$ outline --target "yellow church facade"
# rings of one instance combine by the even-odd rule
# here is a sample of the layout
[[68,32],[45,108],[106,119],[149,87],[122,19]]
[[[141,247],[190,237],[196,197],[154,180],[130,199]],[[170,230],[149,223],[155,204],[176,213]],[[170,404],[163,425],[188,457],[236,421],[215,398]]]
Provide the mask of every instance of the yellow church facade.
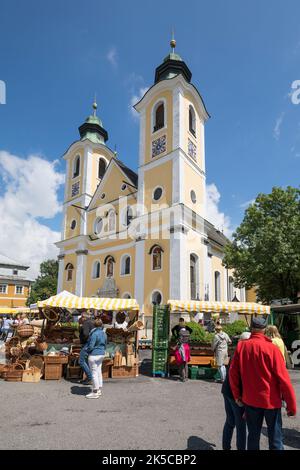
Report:
[[135,106],[140,122],[139,153],[136,172],[127,167],[107,145],[108,135],[96,113],[97,106],[94,102],[94,112],[79,129],[80,139],[72,144],[64,155],[66,163],[66,179],[61,240],[57,244],[60,251],[59,264],[58,292],[66,290],[81,296],[120,297],[137,298],[144,319],[151,318],[153,303],[165,304],[170,299],[232,300],[235,294],[241,300],[245,300],[244,290],[234,289],[232,275],[222,264],[223,252],[227,238],[206,219],[205,124],[209,116],[202,98],[195,86],[191,82],[191,72],[179,55],[175,53],[175,41],[170,44],[173,50],[155,70],[155,82]]

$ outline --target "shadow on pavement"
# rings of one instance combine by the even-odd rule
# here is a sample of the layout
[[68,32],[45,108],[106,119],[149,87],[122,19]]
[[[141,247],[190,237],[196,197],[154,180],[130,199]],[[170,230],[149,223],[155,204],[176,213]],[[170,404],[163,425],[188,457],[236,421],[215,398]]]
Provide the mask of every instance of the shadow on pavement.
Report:
[[191,436],[188,438],[187,445],[187,450],[215,450],[216,444],[212,443],[210,443],[201,438],[200,438],[197,436]]
[[[284,445],[291,447],[295,449],[300,449],[300,432],[295,429],[293,429],[283,428],[282,433],[283,431],[283,441]],[[268,437],[267,428],[263,426],[262,430],[262,434],[267,437]]]
[[71,393],[75,395],[79,395],[84,396],[88,394],[90,390],[90,388],[85,386],[72,386],[70,390],[71,390]]

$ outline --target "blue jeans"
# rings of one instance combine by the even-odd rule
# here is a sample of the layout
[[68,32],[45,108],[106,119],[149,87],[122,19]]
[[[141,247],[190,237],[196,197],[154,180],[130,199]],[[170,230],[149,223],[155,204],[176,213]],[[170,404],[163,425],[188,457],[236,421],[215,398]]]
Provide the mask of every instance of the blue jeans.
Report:
[[223,450],[231,450],[231,444],[234,428],[236,428],[236,444],[237,450],[246,450],[246,422],[243,418],[244,411],[245,411],[244,407],[239,407],[232,398],[228,397],[224,395],[224,400],[226,415],[226,419],[225,424],[223,430],[223,435],[222,442]]
[[248,406],[246,404],[246,418],[248,430],[248,443],[247,450],[259,450],[260,442],[260,437],[264,418],[266,420],[270,450],[284,450],[282,431],[282,422],[281,409],[265,409]]
[[88,357],[89,355],[87,351],[85,346],[83,346],[80,352],[79,360],[79,364],[81,368],[82,368],[86,375],[88,380],[92,381],[92,375],[88,362]]

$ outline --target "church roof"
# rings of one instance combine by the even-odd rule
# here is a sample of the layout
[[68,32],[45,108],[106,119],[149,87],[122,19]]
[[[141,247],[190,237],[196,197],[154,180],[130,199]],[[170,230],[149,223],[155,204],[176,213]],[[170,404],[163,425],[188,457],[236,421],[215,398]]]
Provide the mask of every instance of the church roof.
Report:
[[128,177],[129,179],[133,184],[133,185],[137,187],[138,183],[138,174],[125,165],[123,162],[118,159],[114,159],[114,160],[122,170]]

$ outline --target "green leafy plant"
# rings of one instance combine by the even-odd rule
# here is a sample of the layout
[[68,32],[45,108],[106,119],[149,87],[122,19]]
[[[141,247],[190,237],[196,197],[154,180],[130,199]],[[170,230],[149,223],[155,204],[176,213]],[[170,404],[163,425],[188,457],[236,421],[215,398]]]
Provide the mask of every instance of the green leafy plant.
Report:
[[231,337],[239,335],[246,331],[247,331],[248,327],[245,321],[241,320],[237,320],[237,321],[223,325],[222,324],[223,331],[227,333],[229,337]]
[[[190,341],[191,343],[195,342],[200,343],[211,344],[214,335],[212,333],[208,333],[202,326],[195,322],[189,322],[185,324],[190,327],[192,330],[191,336],[190,337]],[[172,335],[171,341],[176,341],[176,340]]]

